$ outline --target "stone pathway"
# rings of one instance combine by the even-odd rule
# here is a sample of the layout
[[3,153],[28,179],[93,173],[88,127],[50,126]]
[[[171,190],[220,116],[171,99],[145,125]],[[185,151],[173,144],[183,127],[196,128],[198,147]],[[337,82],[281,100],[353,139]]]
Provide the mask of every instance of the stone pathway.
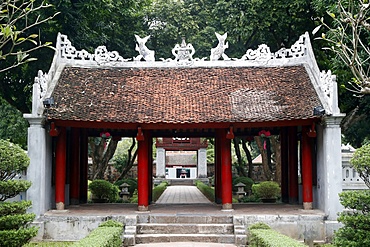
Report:
[[211,202],[200,192],[196,186],[168,186],[166,190],[165,191],[156,202],[156,204],[211,204]]
[[191,242],[173,242],[171,243],[161,243],[143,244],[139,244],[134,246],[137,247],[174,247],[172,246],[181,247],[236,247],[236,245],[232,244],[213,243],[209,243]]

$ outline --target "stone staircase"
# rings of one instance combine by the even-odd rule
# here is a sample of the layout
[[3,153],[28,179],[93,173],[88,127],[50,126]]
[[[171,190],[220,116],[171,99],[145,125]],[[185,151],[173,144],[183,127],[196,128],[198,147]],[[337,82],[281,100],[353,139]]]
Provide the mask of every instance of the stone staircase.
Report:
[[183,215],[177,214],[175,215],[138,215],[136,219],[132,218],[126,225],[124,233],[124,246],[132,246],[136,244],[147,243],[174,242],[198,242],[221,243],[228,243],[235,244],[238,246],[245,246],[246,238],[245,227],[241,225],[241,221],[235,220],[233,216],[229,215],[205,215],[189,214]]

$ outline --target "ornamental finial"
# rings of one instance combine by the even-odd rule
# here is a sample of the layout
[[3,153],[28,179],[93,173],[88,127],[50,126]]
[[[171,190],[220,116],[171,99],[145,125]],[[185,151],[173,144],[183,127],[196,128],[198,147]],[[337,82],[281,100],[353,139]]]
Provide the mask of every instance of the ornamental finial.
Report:
[[141,38],[137,35],[135,35],[135,36],[137,43],[135,49],[135,50],[139,52],[139,55],[134,58],[134,61],[139,61],[142,59],[144,59],[146,61],[155,61],[155,56],[154,58],[155,51],[151,50],[148,49],[145,44],[148,40],[150,37],[150,35],[143,38]]
[[216,32],[215,33],[215,34],[219,42],[217,46],[216,47],[211,49],[211,53],[210,60],[213,61],[219,60],[221,57],[225,60],[230,60],[230,58],[224,53],[225,51],[228,47],[228,43],[227,41],[225,45],[225,41],[227,37],[227,33],[226,33],[223,35],[221,35]]

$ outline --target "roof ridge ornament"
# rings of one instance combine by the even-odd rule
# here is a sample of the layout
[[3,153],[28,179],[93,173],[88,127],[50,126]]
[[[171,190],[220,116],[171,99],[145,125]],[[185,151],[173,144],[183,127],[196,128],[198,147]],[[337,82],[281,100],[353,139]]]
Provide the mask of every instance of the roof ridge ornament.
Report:
[[172,53],[175,57],[174,61],[179,65],[190,65],[194,63],[193,55],[195,54],[195,50],[192,44],[188,43],[188,45],[185,40],[185,37],[182,37],[182,40],[181,45],[177,44],[175,46],[172,50]]
[[227,36],[227,31],[225,34],[221,35],[219,33],[215,32],[215,34],[219,42],[217,46],[215,48],[211,48],[211,53],[210,60],[212,61],[216,61],[220,59],[221,57],[226,61],[231,59],[225,54],[225,50],[229,47],[227,41],[225,45],[225,43]]
[[150,37],[150,35],[147,36],[143,38],[141,38],[137,35],[135,35],[136,40],[137,44],[136,45],[135,50],[139,52],[139,55],[133,58],[134,61],[141,61],[141,59],[144,59],[146,61],[155,61],[155,51],[153,50],[148,49],[145,44],[148,40]]

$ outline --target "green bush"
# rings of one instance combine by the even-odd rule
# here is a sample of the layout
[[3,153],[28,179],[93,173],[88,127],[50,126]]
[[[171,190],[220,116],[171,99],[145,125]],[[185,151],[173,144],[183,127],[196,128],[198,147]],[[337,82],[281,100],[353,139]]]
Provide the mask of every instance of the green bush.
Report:
[[26,191],[31,186],[31,182],[23,180],[16,179],[17,174],[18,175],[28,167],[29,163],[29,159],[25,151],[17,145],[5,140],[0,140],[0,246],[15,247],[21,246],[28,242],[31,238],[37,235],[38,229],[35,227],[31,227],[27,228],[28,223],[33,221],[35,214],[26,213],[27,208],[32,204],[28,201],[18,202],[3,202],[6,200],[15,196],[21,192]]
[[248,228],[249,230],[260,229],[270,229],[272,228],[268,225],[264,223],[260,222],[259,222],[257,223],[256,223],[252,225]]
[[33,237],[37,235],[38,229],[39,228],[34,227],[30,227],[28,228],[23,228],[15,230],[1,230],[0,233],[0,246],[13,247],[17,247],[22,246],[26,243]]
[[157,201],[159,198],[163,193],[166,189],[168,185],[168,182],[164,181],[160,183],[160,184],[153,188],[152,195],[152,199],[153,201]]
[[279,197],[281,193],[281,190],[279,184],[273,181],[264,181],[257,185],[255,185],[252,187],[252,191],[254,191],[257,196],[262,199],[271,199]]
[[370,189],[370,144],[366,144],[356,150],[353,156],[350,161],[351,164],[356,171],[364,182]]
[[204,195],[205,196],[209,199],[207,200],[214,201],[215,199],[215,193],[214,188],[211,187],[207,185],[200,181],[196,181],[196,186]]
[[346,191],[339,194],[341,204],[347,209],[340,213],[340,214],[337,220],[345,225],[337,231],[334,236],[334,245],[341,247],[348,246],[355,247],[366,246],[370,246],[370,234],[369,236],[370,228],[370,190],[365,190],[363,191]]
[[73,244],[72,246],[77,247],[92,247],[90,246],[97,247],[119,247],[122,245],[122,241],[121,237],[123,230],[123,224],[115,221],[106,221],[108,222],[103,222],[100,226],[92,231],[88,236],[81,240]]
[[237,191],[237,187],[236,189],[235,185],[241,182],[242,183],[246,185],[244,188],[245,192],[249,192],[251,190],[252,186],[254,183],[254,182],[251,178],[247,177],[235,177],[237,178],[233,178],[232,185],[233,183],[233,191]]
[[288,247],[286,246],[293,247],[305,247],[307,246],[289,237],[275,231],[276,230],[268,229],[252,229],[248,232],[250,233],[249,238],[249,246],[256,247]]
[[105,180],[101,180],[99,179],[97,180],[93,180],[89,185],[89,190],[91,191],[93,199],[107,200],[109,202],[114,202],[118,199],[118,195],[119,191],[118,187]]

